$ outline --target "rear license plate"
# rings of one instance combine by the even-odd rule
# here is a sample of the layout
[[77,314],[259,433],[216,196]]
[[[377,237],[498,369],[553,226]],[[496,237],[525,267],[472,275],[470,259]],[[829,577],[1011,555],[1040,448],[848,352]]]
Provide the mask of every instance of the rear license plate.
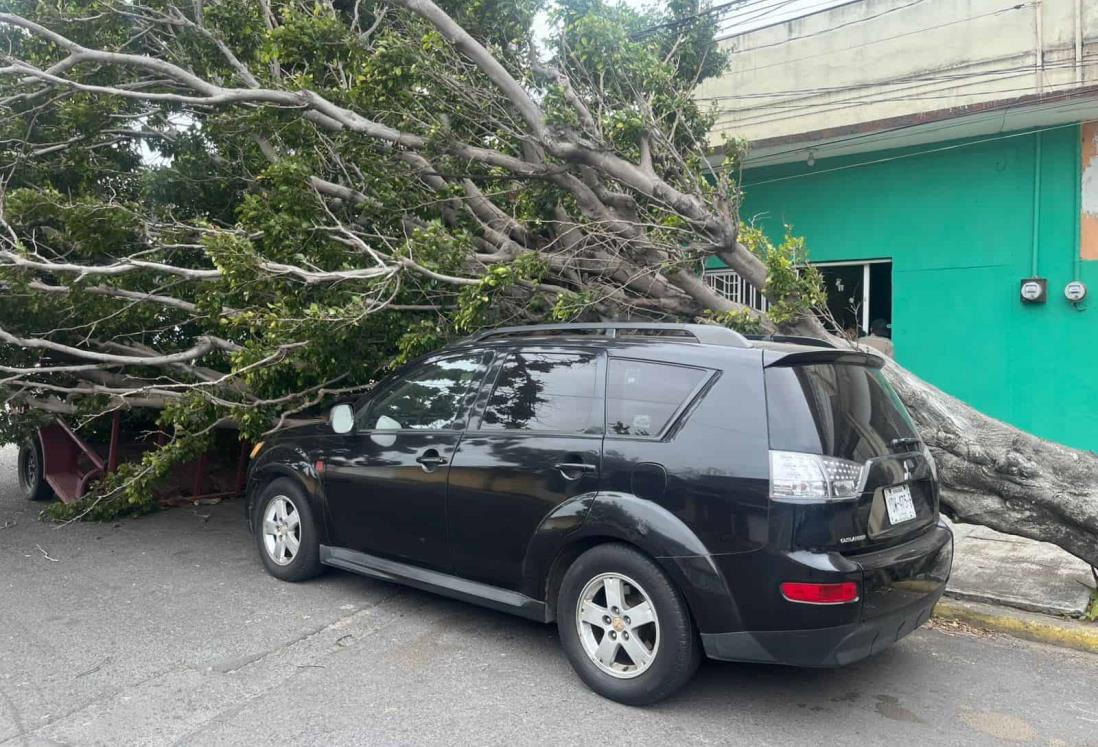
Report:
[[917,518],[910,488],[906,485],[884,488],[884,496],[890,524],[894,525]]

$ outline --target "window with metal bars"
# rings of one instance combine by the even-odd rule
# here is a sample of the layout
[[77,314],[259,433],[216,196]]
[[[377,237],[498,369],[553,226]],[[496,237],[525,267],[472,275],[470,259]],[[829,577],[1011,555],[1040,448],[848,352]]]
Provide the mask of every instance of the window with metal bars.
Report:
[[705,283],[719,294],[733,302],[742,304],[763,312],[767,311],[768,303],[761,291],[747,281],[732,269],[721,269],[719,270],[707,270],[703,272],[703,279]]

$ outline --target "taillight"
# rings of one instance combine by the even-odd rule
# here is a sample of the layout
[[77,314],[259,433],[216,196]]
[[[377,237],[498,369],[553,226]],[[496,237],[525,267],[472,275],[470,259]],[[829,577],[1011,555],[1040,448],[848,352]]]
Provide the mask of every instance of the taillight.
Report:
[[856,582],[846,582],[822,584],[794,582],[785,582],[780,585],[780,589],[783,596],[787,601],[800,603],[822,605],[835,605],[855,602],[859,599],[858,588]]
[[815,454],[770,450],[770,496],[774,499],[796,501],[823,501],[855,498],[862,492],[866,473],[865,465],[843,459]]

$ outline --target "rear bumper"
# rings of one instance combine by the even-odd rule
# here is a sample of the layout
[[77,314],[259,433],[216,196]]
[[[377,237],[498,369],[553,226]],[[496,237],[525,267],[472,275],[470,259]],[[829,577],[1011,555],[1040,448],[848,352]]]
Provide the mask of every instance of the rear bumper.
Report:
[[942,593],[943,588],[907,608],[864,622],[818,629],[802,630],[716,633],[700,635],[707,657],[720,660],[771,663],[807,667],[836,667],[846,665],[876,653],[893,644],[926,622]]
[[[845,665],[881,651],[925,623],[945,589],[952,562],[952,535],[948,528],[940,524],[913,541],[881,551],[840,558],[851,567],[829,578],[818,575],[810,580],[820,581],[859,580],[862,598],[859,604],[822,607],[780,601],[772,604],[765,622],[784,619],[800,626],[795,629],[752,629],[729,632],[702,633],[701,637],[707,657],[721,660],[775,663],[809,667],[833,667]],[[846,614],[846,619],[812,616],[818,614]],[[809,620],[822,620],[814,625]]]

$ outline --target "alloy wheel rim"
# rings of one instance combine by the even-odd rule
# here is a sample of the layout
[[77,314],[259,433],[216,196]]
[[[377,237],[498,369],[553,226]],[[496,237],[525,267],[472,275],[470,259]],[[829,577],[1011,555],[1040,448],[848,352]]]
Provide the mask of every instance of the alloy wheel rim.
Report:
[[619,573],[605,573],[592,578],[582,590],[576,610],[576,623],[582,647],[589,658],[601,671],[620,679],[633,678],[648,670],[657,656],[660,640],[660,626],[656,611],[647,592],[631,578]]
[[282,566],[290,564],[297,556],[301,542],[301,524],[299,512],[291,499],[283,495],[277,495],[269,502],[264,512],[262,531],[264,547],[268,557],[275,563]]

